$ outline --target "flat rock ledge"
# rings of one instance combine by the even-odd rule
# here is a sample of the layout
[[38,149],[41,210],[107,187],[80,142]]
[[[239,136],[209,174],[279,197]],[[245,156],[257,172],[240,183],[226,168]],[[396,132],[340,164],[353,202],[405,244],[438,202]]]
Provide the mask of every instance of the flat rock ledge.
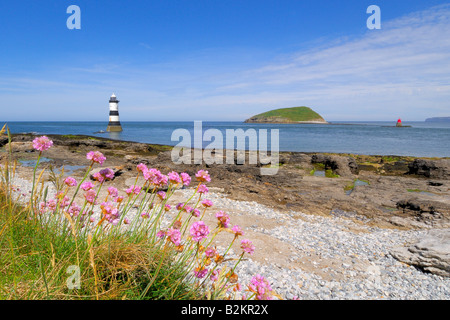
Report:
[[435,229],[430,231],[420,240],[418,242],[407,247],[398,247],[390,251],[391,255],[398,260],[421,269],[426,272],[428,272],[445,277],[450,277],[450,229]]

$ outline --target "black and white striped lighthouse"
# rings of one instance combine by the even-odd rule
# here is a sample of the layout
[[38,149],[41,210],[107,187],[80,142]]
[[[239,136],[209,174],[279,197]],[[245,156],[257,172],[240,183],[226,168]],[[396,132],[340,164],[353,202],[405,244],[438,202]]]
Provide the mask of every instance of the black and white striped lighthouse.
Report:
[[109,117],[109,123],[107,129],[108,132],[118,132],[122,131],[122,128],[119,119],[118,105],[119,101],[116,97],[114,93],[113,93],[109,101],[109,110],[110,108]]

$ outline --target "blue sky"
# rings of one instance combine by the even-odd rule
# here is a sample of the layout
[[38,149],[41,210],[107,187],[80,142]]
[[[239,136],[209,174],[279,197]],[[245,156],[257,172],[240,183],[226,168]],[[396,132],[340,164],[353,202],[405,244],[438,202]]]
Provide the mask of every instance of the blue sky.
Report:
[[[119,108],[121,121],[167,121],[220,120],[241,121],[255,114],[276,108],[309,105],[329,121],[362,120],[396,120],[399,116],[406,121],[420,121],[432,116],[450,116],[450,4],[438,0],[380,1],[351,0],[341,1],[261,0],[117,1],[47,0],[33,1],[17,0],[0,2],[0,120],[8,121],[31,120],[54,121],[60,120],[93,121],[107,121],[109,96],[114,92],[120,101]],[[73,4],[81,8],[81,30],[70,30],[66,27],[67,7]],[[366,8],[373,3],[381,8],[381,30],[368,30]]]

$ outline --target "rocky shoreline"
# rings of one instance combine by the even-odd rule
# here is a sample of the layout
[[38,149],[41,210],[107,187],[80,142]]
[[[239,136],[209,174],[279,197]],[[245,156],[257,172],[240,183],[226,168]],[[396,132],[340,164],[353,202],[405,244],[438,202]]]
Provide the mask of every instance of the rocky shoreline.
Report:
[[[278,175],[262,176],[259,170],[262,164],[186,165],[176,165],[171,161],[170,147],[79,136],[50,136],[55,145],[47,152],[42,166],[51,166],[56,169],[64,165],[73,176],[81,175],[86,164],[86,151],[99,150],[107,156],[106,166],[113,168],[116,174],[113,182],[116,187],[125,189],[135,175],[136,165],[141,162],[165,172],[176,170],[192,174],[201,168],[208,170],[212,178],[209,195],[217,210],[226,210],[244,229],[248,237],[253,239],[258,249],[254,256],[240,265],[240,276],[243,284],[255,273],[267,274],[274,288],[287,298],[298,297],[303,299],[450,299],[450,270],[449,266],[450,236],[448,232],[450,224],[450,159],[422,159],[410,157],[301,153],[281,153]],[[37,157],[31,145],[32,135],[13,135],[11,147],[14,156],[22,165],[18,171],[18,179],[29,180],[33,162]],[[187,197],[191,190],[185,189],[175,195],[181,199]],[[3,139],[0,145],[9,147]],[[1,152],[0,156],[5,157],[7,152]]]

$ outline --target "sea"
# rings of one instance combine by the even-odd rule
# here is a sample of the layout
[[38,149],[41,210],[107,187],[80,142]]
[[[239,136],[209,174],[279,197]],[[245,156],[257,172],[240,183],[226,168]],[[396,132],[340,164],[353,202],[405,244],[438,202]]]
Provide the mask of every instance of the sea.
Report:
[[[88,135],[127,141],[176,146],[186,146],[199,147],[194,143],[201,141],[203,147],[212,147],[211,143],[229,148],[234,145],[234,149],[254,150],[254,139],[258,139],[257,148],[274,151],[277,146],[279,151],[346,153],[372,155],[383,155],[423,157],[450,157],[450,122],[403,122],[403,128],[395,127],[396,122],[373,121],[369,122],[342,121],[329,124],[260,124],[237,122],[224,122],[210,121],[200,122],[201,130],[194,130],[195,122],[120,122],[124,131],[117,133],[106,132],[108,122],[6,122],[12,133],[23,133],[71,135]],[[244,134],[245,147],[232,139],[227,141],[227,132],[240,132]]]

